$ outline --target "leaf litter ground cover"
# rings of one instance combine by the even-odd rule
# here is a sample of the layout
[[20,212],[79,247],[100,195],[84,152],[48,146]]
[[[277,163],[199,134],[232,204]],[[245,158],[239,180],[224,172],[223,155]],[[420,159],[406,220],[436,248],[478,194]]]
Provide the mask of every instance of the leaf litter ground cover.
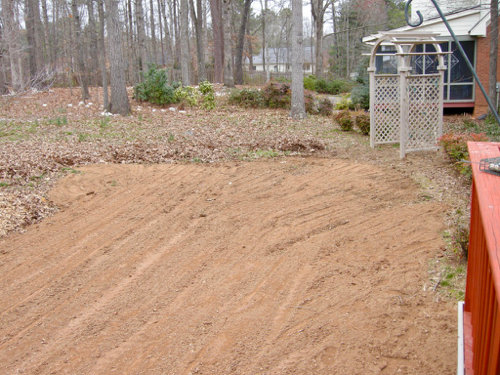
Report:
[[[219,97],[218,109],[210,112],[188,109],[184,112],[132,102],[133,114],[128,117],[103,115],[97,104],[79,104],[77,90],[60,89],[5,100],[0,113],[0,199],[3,288],[1,330],[6,333],[0,347],[4,372],[22,370],[26,372],[105,373],[118,369],[119,373],[259,373],[397,373],[452,373],[455,366],[455,305],[436,288],[442,275],[438,264],[448,257],[442,235],[457,210],[465,210],[468,188],[461,184],[445,155],[438,153],[411,154],[403,161],[394,147],[370,148],[367,136],[339,131],[330,118],[313,116],[302,122],[291,121],[286,111],[245,110],[229,106]],[[29,294],[30,304],[20,302]],[[35,275],[29,270],[35,267],[41,271]],[[133,364],[126,358],[139,358]],[[40,343],[40,350],[29,350]]]

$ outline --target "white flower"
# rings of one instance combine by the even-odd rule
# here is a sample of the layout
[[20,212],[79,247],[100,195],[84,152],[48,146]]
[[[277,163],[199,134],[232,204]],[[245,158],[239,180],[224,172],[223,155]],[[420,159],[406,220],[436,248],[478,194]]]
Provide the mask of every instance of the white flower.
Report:
[[[69,107],[72,107],[73,105],[71,103],[66,105]],[[84,103],[82,102],[81,102],[82,104]]]
[[170,107],[169,110],[174,112],[175,110],[176,112],[176,108],[174,107]]
[[43,107],[47,107],[47,104],[45,103],[42,104]]

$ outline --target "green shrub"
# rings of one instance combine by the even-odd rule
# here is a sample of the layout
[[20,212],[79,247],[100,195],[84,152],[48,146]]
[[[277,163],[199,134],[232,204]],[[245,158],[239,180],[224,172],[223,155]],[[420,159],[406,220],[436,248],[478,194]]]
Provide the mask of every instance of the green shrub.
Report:
[[279,83],[271,81],[264,86],[262,93],[264,100],[265,106],[271,108],[284,108],[289,109],[291,104],[291,88],[289,83]]
[[304,78],[304,89],[312,91],[315,91],[316,89],[316,78],[314,75],[310,75]]
[[203,98],[202,101],[202,105],[205,110],[211,110],[215,109],[216,105],[215,100],[215,91],[213,86],[210,82],[206,81],[199,83],[199,90],[201,93]]
[[315,90],[319,93],[326,93],[331,94],[328,90],[328,83],[324,78],[320,78],[315,81]]
[[361,114],[356,116],[355,121],[356,125],[358,128],[362,133],[362,134],[367,135],[370,133],[370,116],[366,114]]
[[346,110],[344,110],[335,114],[334,117],[335,122],[339,125],[342,131],[351,131],[353,127],[353,122],[352,120],[350,111]]
[[335,109],[340,110],[354,109],[354,105],[350,97],[350,94],[346,94],[342,95],[341,101],[336,104]]
[[316,79],[315,84],[315,90],[319,93],[324,93],[334,95],[339,95],[339,94],[351,91],[353,86],[353,82],[349,80],[339,79],[331,79],[327,80],[327,79],[322,78],[320,79]]
[[351,94],[351,99],[355,107],[358,107],[362,109],[367,110],[369,109],[370,102],[370,98],[369,85],[367,84],[359,84],[352,89]]
[[333,104],[329,99],[325,98],[326,99],[321,100],[318,105],[318,111],[320,115],[325,116],[330,116],[332,113],[333,108]]
[[143,81],[134,87],[134,98],[140,101],[147,101],[153,104],[164,105],[175,103],[176,101],[174,93],[174,88],[168,84],[167,70],[158,70],[156,66],[152,66],[147,73],[143,74]]
[[245,108],[260,108],[264,107],[264,99],[261,91],[256,89],[233,89],[230,94],[229,99],[229,103],[232,104],[241,106]]

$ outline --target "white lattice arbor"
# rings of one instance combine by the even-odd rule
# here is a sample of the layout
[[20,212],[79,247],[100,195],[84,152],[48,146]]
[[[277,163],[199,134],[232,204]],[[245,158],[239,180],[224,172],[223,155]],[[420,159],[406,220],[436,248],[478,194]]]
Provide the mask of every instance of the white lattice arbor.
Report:
[[[378,144],[390,144],[399,143],[401,159],[405,156],[407,152],[417,151],[434,150],[438,148],[437,139],[442,135],[443,109],[443,83],[445,66],[443,56],[449,52],[442,52],[435,33],[408,32],[402,33],[387,33],[381,32],[382,36],[373,44],[368,71],[370,75],[370,142],[372,147]],[[435,74],[419,74],[411,68],[417,69],[423,64],[436,65]],[[418,52],[417,45],[430,44],[434,46],[435,52]],[[380,47],[388,49],[393,48],[393,52],[385,55],[378,53]],[[382,56],[383,60],[376,61]]]

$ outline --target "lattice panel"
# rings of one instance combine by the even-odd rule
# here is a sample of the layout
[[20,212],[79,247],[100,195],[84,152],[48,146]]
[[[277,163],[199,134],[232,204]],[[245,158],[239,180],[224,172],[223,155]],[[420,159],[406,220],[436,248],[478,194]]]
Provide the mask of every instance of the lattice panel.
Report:
[[374,129],[374,144],[389,143],[398,143],[400,138],[399,132],[400,124],[400,76],[375,76],[375,98],[372,112]]
[[437,146],[437,140],[440,130],[440,100],[442,93],[440,89],[440,75],[427,75],[423,76],[407,76],[407,83],[408,107],[408,122],[407,127],[404,132],[405,139],[403,143],[405,146],[405,151],[411,151],[435,149]]

